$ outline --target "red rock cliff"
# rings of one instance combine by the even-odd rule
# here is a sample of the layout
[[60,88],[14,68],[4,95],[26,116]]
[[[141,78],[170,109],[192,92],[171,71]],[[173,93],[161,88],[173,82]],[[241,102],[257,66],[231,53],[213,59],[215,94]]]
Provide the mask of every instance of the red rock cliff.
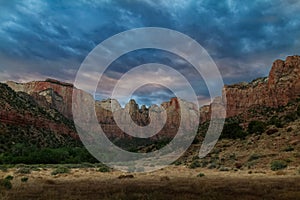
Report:
[[[280,60],[276,60],[273,64],[270,72],[268,77],[264,78],[260,78],[255,80],[250,83],[242,83],[231,85],[225,86],[223,90],[223,96],[226,96],[227,104],[227,117],[232,117],[244,113],[252,107],[259,106],[274,107],[283,106],[287,104],[288,102],[297,98],[300,96],[300,56],[288,56],[285,61]],[[207,108],[206,110],[206,115],[202,114],[201,116],[207,116]]]
[[[17,92],[21,91],[27,93],[33,97],[39,104],[43,106],[47,103],[51,106],[56,109],[66,117],[72,120],[72,93],[74,88],[72,84],[66,83],[51,79],[48,79],[44,81],[34,81],[26,83],[18,83],[10,81],[7,82],[7,85]],[[78,91],[77,89],[74,90]]]

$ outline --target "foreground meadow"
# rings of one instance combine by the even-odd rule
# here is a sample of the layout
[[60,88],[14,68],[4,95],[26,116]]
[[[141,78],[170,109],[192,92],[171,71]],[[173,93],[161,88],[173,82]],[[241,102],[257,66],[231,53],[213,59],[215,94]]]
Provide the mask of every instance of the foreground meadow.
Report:
[[11,188],[2,184],[1,189],[1,194],[0,199],[6,200],[13,199],[39,199],[43,200],[58,199],[72,200],[79,199],[180,199],[300,199],[300,176],[298,171],[288,169],[280,171],[257,170],[249,171],[245,170],[233,171],[222,171],[203,169],[190,169],[183,166],[172,166],[167,168],[153,172],[147,173],[125,173],[118,171],[105,172],[105,170],[97,168],[74,168],[64,171],[51,168],[36,168],[30,172],[23,169],[11,168],[1,172],[2,182],[7,178],[11,184]]

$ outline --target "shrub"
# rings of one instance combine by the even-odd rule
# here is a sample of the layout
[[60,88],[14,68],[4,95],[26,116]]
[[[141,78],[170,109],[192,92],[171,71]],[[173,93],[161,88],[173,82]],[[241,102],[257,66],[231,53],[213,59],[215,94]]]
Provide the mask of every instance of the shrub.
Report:
[[51,172],[51,175],[55,175],[59,174],[70,173],[70,169],[65,167],[60,167],[58,168],[57,168]]
[[27,167],[21,167],[23,168],[19,168],[17,171],[17,173],[24,174],[30,174],[31,173],[31,169]]
[[285,161],[281,160],[275,160],[271,162],[271,170],[275,171],[283,169],[287,167],[287,163]]
[[279,119],[275,116],[274,116],[269,120],[268,124],[270,125],[274,125],[278,128],[283,128],[283,125],[280,119]]
[[101,172],[110,172],[110,168],[106,166],[103,166],[99,168],[98,171]]
[[229,171],[229,168],[225,167],[222,167],[218,170],[224,172],[226,171]]
[[237,138],[244,139],[246,135],[246,134],[243,130],[241,126],[240,126],[238,121],[229,122],[231,121],[224,123],[224,129],[223,127],[222,133],[220,137],[222,138],[235,139],[239,139]]
[[253,154],[249,157],[248,161],[250,162],[256,160],[260,158],[260,155],[258,154]]
[[201,167],[201,162],[200,164],[199,160],[195,160],[190,164],[189,168],[193,169],[196,168]]
[[288,146],[283,150],[287,152],[294,151],[294,148],[292,146]]
[[182,162],[180,161],[175,161],[174,164],[176,166],[178,166],[182,164]]
[[21,182],[27,182],[28,181],[28,177],[22,177],[21,180]]
[[233,153],[229,155],[229,159],[234,160],[236,160],[236,155],[237,154]]
[[257,161],[255,160],[249,162],[248,161],[246,165],[248,168],[249,169],[253,168],[253,165],[254,167],[257,163]]
[[264,132],[266,128],[266,124],[264,122],[260,121],[251,121],[248,126],[248,133],[251,134],[260,134]]
[[200,173],[196,176],[199,177],[204,177],[206,175],[204,173]]
[[210,163],[207,167],[208,169],[212,169],[217,168],[217,167],[216,163],[212,162],[214,163]]
[[13,180],[14,177],[10,175],[8,175],[8,177],[7,175],[5,179],[11,181],[9,180]]
[[289,113],[285,116],[284,117],[284,121],[287,123],[295,121],[298,117],[296,112],[291,112],[293,113]]
[[4,187],[6,189],[11,189],[12,188],[12,184],[11,184],[10,180],[5,178],[6,179],[1,179],[0,182],[0,186]]
[[210,163],[206,160],[203,160],[201,163],[201,167],[208,167],[206,166]]

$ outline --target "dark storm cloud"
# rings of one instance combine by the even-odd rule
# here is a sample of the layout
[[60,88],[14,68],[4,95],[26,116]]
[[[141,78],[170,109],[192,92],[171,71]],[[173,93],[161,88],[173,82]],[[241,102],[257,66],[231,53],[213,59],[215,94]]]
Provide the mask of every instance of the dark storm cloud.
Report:
[[[50,1],[26,0],[22,1],[0,1],[0,81],[11,79],[19,81],[27,81],[31,79],[42,79],[50,77],[68,81],[73,81],[81,62],[94,47],[102,41],[119,32],[134,28],[149,26],[154,26],[174,29],[190,36],[202,45],[215,60],[224,78],[225,83],[231,83],[241,81],[248,81],[257,77],[267,75],[273,60],[279,58],[283,59],[288,55],[299,54],[300,44],[300,2],[291,0],[259,1],[235,1],[231,0],[223,1],[190,1],[172,0],[156,1],[152,0],[136,1],[125,0],[115,1],[105,0],[101,1],[91,0],[69,1],[54,0]],[[107,76],[113,83],[124,73],[134,66],[148,62],[158,62],[172,66],[187,76],[192,85],[196,88],[199,95],[208,96],[205,86],[201,81],[201,77],[195,74],[191,67],[179,58],[173,55],[154,52],[152,50],[133,53],[125,58],[117,60],[107,72]],[[147,101],[139,94],[140,101]],[[152,100],[160,97],[153,94]]]

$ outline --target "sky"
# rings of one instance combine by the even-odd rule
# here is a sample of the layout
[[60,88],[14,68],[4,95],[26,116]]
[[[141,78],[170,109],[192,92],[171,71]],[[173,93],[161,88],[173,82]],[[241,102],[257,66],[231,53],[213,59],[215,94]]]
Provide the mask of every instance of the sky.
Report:
[[[37,80],[43,80],[49,77],[63,81],[73,83],[80,65],[86,57],[98,44],[116,34],[136,28],[149,27],[160,27],[175,30],[187,35],[203,46],[212,58],[220,71],[225,85],[245,81],[250,81],[258,77],[267,76],[274,60],[279,59],[285,59],[286,55],[300,55],[300,1],[294,0],[260,0],[256,1],[210,0],[163,0],[159,1],[151,0],[136,1],[132,0],[113,1],[107,0],[87,0],[69,1],[55,0],[49,1],[35,0],[11,1],[0,0],[0,82],[11,80],[22,82]],[[202,78],[185,59],[172,53],[154,49],[141,49],[124,55],[113,62],[105,72],[99,83],[96,93],[96,98],[101,99],[109,97],[114,86],[123,75],[131,69],[139,65],[154,62],[170,66],[184,75],[191,84],[201,103],[207,103],[210,95]],[[130,98],[135,98],[138,103],[147,105],[158,104],[169,99],[175,93],[162,85],[149,84],[140,87]],[[153,70],[145,70],[145,73],[135,75],[132,79],[133,83],[135,79],[150,79],[165,80],[177,84],[180,90],[180,83],[174,78],[167,79]],[[91,74],[86,77],[86,90],[90,92],[89,81],[96,78]],[[120,99],[123,105],[128,99]],[[213,88],[218,91],[222,88]]]

